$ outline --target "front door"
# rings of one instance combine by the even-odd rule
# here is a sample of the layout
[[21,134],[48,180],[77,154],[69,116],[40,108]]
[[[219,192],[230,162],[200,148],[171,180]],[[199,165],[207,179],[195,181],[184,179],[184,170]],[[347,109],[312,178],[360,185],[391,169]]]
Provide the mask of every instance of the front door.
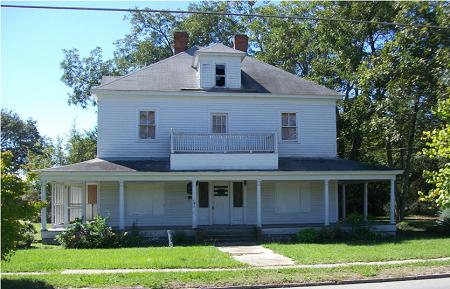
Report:
[[213,224],[230,224],[230,190],[228,182],[214,182],[213,185]]

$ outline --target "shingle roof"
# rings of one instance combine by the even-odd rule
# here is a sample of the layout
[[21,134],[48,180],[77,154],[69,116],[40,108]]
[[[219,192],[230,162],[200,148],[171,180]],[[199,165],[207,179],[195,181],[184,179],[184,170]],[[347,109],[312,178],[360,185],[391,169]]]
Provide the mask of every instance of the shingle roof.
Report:
[[240,54],[245,55],[246,53],[239,50],[234,49],[230,47],[224,45],[220,43],[218,43],[206,47],[200,48],[199,47],[198,52],[206,52],[219,53],[223,53]]
[[[196,69],[192,67],[192,61],[196,51],[233,52],[238,51],[223,45],[214,45],[205,48],[193,47],[185,51],[145,67],[139,70],[122,77],[112,79],[108,78],[99,86],[93,88],[93,94],[97,90],[153,91],[172,92],[179,92],[189,90],[201,90]],[[246,55],[241,64],[242,88],[237,92],[244,92],[267,93],[289,95],[324,96],[338,96],[339,94],[335,91],[299,77],[269,64],[259,61],[252,57]],[[224,90],[211,89],[210,91],[222,91]]]
[[[92,160],[69,165],[40,170],[44,172],[170,172],[170,160],[167,158],[158,159],[120,160],[106,160],[97,158]],[[391,168],[354,161],[337,158],[279,158],[279,169],[275,171],[362,171],[384,171],[393,170]],[[262,170],[265,171],[273,171],[275,170]],[[251,172],[256,170],[247,170]]]

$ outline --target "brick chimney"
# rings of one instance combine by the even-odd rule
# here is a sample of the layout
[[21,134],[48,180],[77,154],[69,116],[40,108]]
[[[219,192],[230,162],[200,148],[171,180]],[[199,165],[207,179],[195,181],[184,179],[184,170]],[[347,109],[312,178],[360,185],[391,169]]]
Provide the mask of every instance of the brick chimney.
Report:
[[246,53],[247,53],[248,45],[248,36],[244,35],[235,35],[234,38],[234,49],[242,51]]
[[189,36],[187,32],[174,32],[174,37],[173,35],[174,41],[174,46],[175,54],[177,54],[186,50],[187,50],[188,46],[188,44]]

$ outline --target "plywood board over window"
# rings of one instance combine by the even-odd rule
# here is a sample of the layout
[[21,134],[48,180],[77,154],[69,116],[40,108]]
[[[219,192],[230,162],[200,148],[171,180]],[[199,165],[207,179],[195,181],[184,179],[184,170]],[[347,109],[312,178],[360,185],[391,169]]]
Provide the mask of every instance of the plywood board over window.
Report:
[[275,211],[278,213],[293,213],[310,212],[311,204],[311,187],[309,182],[277,182],[275,188]]
[[164,188],[163,183],[137,183],[131,183],[126,185],[126,198],[125,202],[126,206],[126,215],[165,215],[165,203]]

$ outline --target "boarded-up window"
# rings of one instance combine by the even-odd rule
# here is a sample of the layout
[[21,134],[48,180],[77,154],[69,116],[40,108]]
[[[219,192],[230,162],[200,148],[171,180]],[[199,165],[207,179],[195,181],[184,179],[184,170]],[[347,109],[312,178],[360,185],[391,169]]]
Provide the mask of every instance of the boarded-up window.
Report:
[[139,138],[142,139],[155,139],[156,135],[156,128],[155,111],[140,111],[139,114]]
[[126,198],[125,202],[126,206],[126,215],[165,215],[165,208],[164,189],[162,183],[137,183],[130,183],[126,185]]
[[97,202],[97,186],[96,184],[92,184],[87,186],[88,193],[87,198],[87,203],[90,204],[96,204]]
[[234,207],[238,208],[243,207],[243,183],[241,182],[234,182],[233,185],[233,207]]
[[209,204],[209,186],[208,182],[199,182],[198,188],[199,192],[199,207],[202,208],[208,208]]
[[294,141],[297,140],[297,120],[296,113],[283,113],[282,112],[281,117],[282,140]]
[[275,211],[278,213],[289,213],[310,212],[311,202],[311,194],[310,183],[306,182],[280,182],[276,183],[275,190]]

